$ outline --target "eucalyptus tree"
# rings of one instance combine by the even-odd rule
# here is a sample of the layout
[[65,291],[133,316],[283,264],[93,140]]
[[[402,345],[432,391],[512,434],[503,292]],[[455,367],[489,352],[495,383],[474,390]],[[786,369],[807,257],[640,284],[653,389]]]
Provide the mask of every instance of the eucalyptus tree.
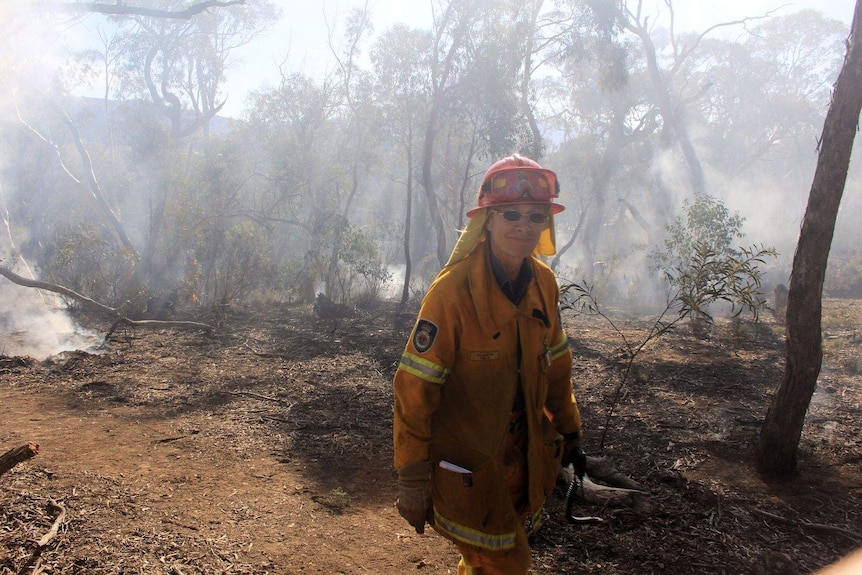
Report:
[[335,82],[329,77],[318,80],[297,72],[283,72],[279,84],[274,88],[253,92],[245,121],[238,128],[235,136],[241,144],[241,151],[251,159],[247,187],[250,217],[271,229],[275,248],[275,263],[285,271],[288,283],[302,299],[311,301],[326,270],[322,256],[327,250],[335,223],[331,216],[337,207],[330,189],[332,152],[338,139],[336,118],[339,96]]
[[687,75],[692,82],[711,85],[704,97],[688,108],[688,118],[704,163],[708,167],[713,190],[748,210],[752,204],[741,198],[756,198],[758,210],[750,210],[747,228],[761,235],[758,239],[776,246],[782,255],[771,270],[782,275],[769,278],[771,283],[785,283],[796,238],[794,233],[802,214],[806,193],[815,165],[815,146],[831,96],[831,86],[839,70],[847,31],[844,23],[824,18],[819,12],[803,11],[756,22],[750,33],[737,41],[710,39],[701,43],[699,63]]
[[[232,51],[248,42],[263,31],[277,17],[278,11],[270,0],[255,0],[202,13],[188,20],[143,15],[115,18],[125,63],[121,83],[120,94],[126,98],[144,97],[150,100],[162,116],[169,122],[172,136],[176,138],[185,137],[206,126],[207,122],[219,112],[226,101],[222,95],[226,66]],[[175,11],[185,3],[179,0],[157,0],[151,8],[160,7],[165,11]]]
[[244,142],[236,152],[250,158],[247,184],[248,216],[269,229],[273,239],[273,261],[283,275],[286,289],[305,301],[311,301],[319,291],[338,302],[354,299],[357,288],[378,289],[384,273],[376,243],[375,210],[386,210],[386,205],[376,205],[379,178],[373,174],[378,136],[372,133],[378,125],[367,78],[360,70],[354,70],[348,86],[343,69],[316,79],[298,72],[284,72],[278,86],[253,93],[245,121],[237,129],[236,142]]
[[540,32],[540,19],[544,6],[544,0],[530,0],[525,3],[524,35],[525,44],[522,53],[522,60],[521,75],[519,87],[520,103],[520,111],[527,122],[532,140],[532,144],[527,151],[527,156],[539,161],[544,154],[543,135],[535,113],[535,91],[533,87],[533,76],[537,67],[541,65],[541,61],[537,62],[537,55],[541,55],[542,45],[542,40]]
[[425,131],[423,140],[421,180],[432,226],[436,236],[436,252],[438,263],[442,267],[448,258],[446,226],[437,193],[434,166],[437,138],[445,120],[445,110],[450,101],[452,92],[463,78],[463,71],[469,60],[469,46],[473,40],[478,40],[488,33],[482,26],[484,16],[490,12],[491,3],[474,0],[439,0],[432,4],[433,17],[431,54],[428,60],[429,65],[431,94],[426,114]]
[[[660,119],[659,145],[662,150],[678,149],[687,169],[689,190],[695,194],[704,193],[708,185],[704,167],[704,156],[712,167],[723,164],[728,171],[739,173],[749,168],[752,159],[783,146],[785,156],[791,145],[811,136],[810,129],[828,99],[828,87],[840,63],[840,45],[845,32],[840,22],[825,20],[820,13],[806,11],[780,17],[769,14],[716,23],[700,32],[677,33],[673,2],[665,2],[666,12],[659,17],[648,13],[642,0],[616,1],[618,25],[638,42],[651,89],[650,97]],[[739,38],[732,40],[718,38],[718,33],[725,30],[740,30]],[[738,138],[728,138],[730,127]],[[733,117],[732,127],[724,120]]]
[[[609,258],[601,251],[618,249],[615,245],[604,245],[612,194],[617,191],[620,206],[630,211],[649,237],[653,227],[641,215],[637,205],[651,187],[649,161],[652,138],[659,128],[658,115],[653,104],[637,44],[632,43],[618,23],[614,6],[609,3],[584,3],[573,1],[560,3],[547,17],[548,29],[552,31],[546,49],[548,61],[558,73],[542,82],[544,122],[555,127],[560,137],[551,157],[563,182],[569,182],[569,205],[574,208],[579,197],[581,205],[580,212],[572,208],[560,218],[560,229],[566,232],[551,265],[557,270],[563,257],[579,239],[577,260],[591,264]],[[616,244],[636,241],[630,233],[611,239]],[[589,267],[581,272],[590,278],[593,272]],[[571,225],[574,216],[578,221]]]
[[697,83],[711,85],[705,95],[690,111],[691,121],[711,128],[702,132],[701,143],[708,151],[708,163],[733,179],[751,172],[753,167],[770,179],[779,179],[788,186],[801,184],[800,177],[808,178],[811,174],[803,168],[812,167],[811,144],[816,138],[831,96],[831,87],[840,67],[847,30],[842,22],[825,18],[820,12],[806,10],[783,16],[776,16],[754,26],[741,42],[713,39],[702,42],[700,62],[690,70],[689,77]]
[[426,113],[427,117],[423,139],[421,180],[431,223],[436,235],[436,252],[438,263],[442,267],[448,258],[446,229],[435,190],[434,158],[436,141],[443,118],[443,112],[452,87],[460,81],[460,70],[466,46],[471,36],[475,35],[479,29],[480,3],[472,0],[439,0],[432,5],[433,20],[431,54],[428,60],[430,76],[430,97]]
[[[379,203],[379,187],[375,185],[376,175],[370,176],[377,164],[375,160],[380,142],[380,114],[373,97],[373,75],[361,67],[360,62],[367,43],[373,32],[367,1],[365,6],[351,10],[345,21],[341,41],[336,41],[334,31],[330,33],[329,44],[336,66],[332,75],[337,105],[334,121],[339,124],[338,139],[328,151],[333,160],[329,173],[331,182],[326,188],[335,196],[331,245],[324,280],[325,295],[342,303],[350,298],[353,281],[346,281],[355,267],[356,253],[350,254],[349,240],[358,248],[360,244],[375,245],[376,241],[367,230],[373,228],[375,237],[377,231],[373,215],[375,203]],[[366,271],[379,266],[379,261],[374,263],[375,256],[363,248],[363,266]]]
[[761,431],[757,452],[757,466],[762,473],[773,476],[786,477],[796,473],[798,448],[806,413],[815,389],[823,358],[821,322],[823,286],[835,225],[845,186],[853,145],[857,135],[862,103],[862,0],[857,0],[845,60],[836,82],[832,101],[823,126],[819,156],[792,268],[787,309],[787,346],[785,368],[781,384],[772,400]]
[[661,117],[660,145],[666,149],[674,144],[678,145],[688,167],[690,188],[696,194],[705,192],[706,183],[703,168],[690,136],[686,121],[686,106],[701,97],[710,85],[692,85],[685,81],[685,69],[690,59],[697,49],[699,43],[715,26],[694,37],[692,41],[681,41],[674,29],[675,21],[672,1],[668,0],[666,4],[669,9],[667,26],[662,30],[645,10],[643,0],[624,0],[616,2],[618,25],[637,39],[640,44],[645,63],[645,68],[652,90],[652,101]]
[[[755,17],[717,24],[701,32],[675,33],[672,3],[665,4],[670,11],[660,22],[647,17],[643,2],[561,3],[555,15],[560,31],[553,46],[558,53],[559,80],[571,96],[547,121],[562,126],[564,137],[557,154],[564,182],[568,163],[578,165],[580,177],[586,176],[584,195],[588,210],[560,251],[564,252],[580,233],[584,262],[604,260],[601,237],[613,222],[622,222],[624,230],[615,225],[615,235],[629,242],[655,243],[655,235],[673,216],[676,192],[701,193],[718,181],[707,180],[704,166],[726,178],[778,179],[800,174],[808,163],[803,143],[811,140],[830,78],[834,76],[842,26],[812,12],[782,17]],[[685,179],[666,179],[660,166],[680,156],[687,175]],[[737,39],[719,38],[719,30],[733,27],[744,30]],[[616,216],[605,214],[614,188],[618,197]],[[636,224],[641,231],[624,232]]]
[[[392,176],[404,190],[404,206],[402,246],[405,269],[401,290],[400,303],[402,307],[408,303],[413,267],[413,262],[411,246],[416,172],[417,140],[423,128],[424,117],[420,111],[426,108],[430,95],[430,79],[426,73],[432,38],[429,31],[417,29],[412,29],[402,24],[396,24],[384,31],[371,50],[371,59],[373,67],[375,96],[382,115],[382,125],[392,144]],[[399,203],[388,202],[390,208],[400,207]]]
[[439,173],[441,207],[452,226],[459,230],[464,226],[464,213],[474,205],[478,178],[490,163],[515,151],[529,155],[542,147],[541,135],[532,131],[528,122],[533,110],[525,111],[523,107],[531,102],[522,98],[523,78],[522,70],[526,51],[532,49],[531,43],[535,35],[527,2],[510,2],[496,11],[485,15],[484,27],[495,32],[470,39],[466,46],[466,56],[460,82],[453,86],[444,107],[445,122],[439,131],[440,149],[438,162],[443,168]]
[[[407,301],[414,255],[429,264],[426,256],[434,251],[427,241],[428,221],[436,239],[436,265],[423,265],[423,279],[433,278],[447,257],[445,229],[461,228],[477,176],[476,164],[517,150],[532,148],[533,142],[518,101],[519,64],[523,56],[524,29],[520,25],[525,13],[520,3],[507,3],[504,10],[492,10],[466,2],[448,4],[446,18],[468,18],[457,11],[466,11],[476,20],[463,22],[454,32],[461,33],[466,28],[475,32],[453,38],[438,27],[431,31],[411,30],[403,26],[395,26],[383,34],[372,52],[378,97],[390,137],[403,152],[407,198],[403,243],[407,272],[402,289],[402,302]],[[427,210],[428,218],[421,210],[414,210],[413,188],[417,166],[421,165],[420,182],[425,193],[420,208]],[[445,62],[440,62],[440,44],[445,41],[459,43],[449,46]],[[441,82],[441,75],[452,74]]]
[[[424,127],[421,181],[429,215],[436,237],[436,256],[440,267],[448,260],[447,233],[463,216],[463,195],[476,170],[473,163],[481,159],[485,165],[501,155],[523,147],[526,153],[535,148],[526,116],[521,108],[523,88],[520,72],[524,59],[524,43],[535,31],[523,26],[533,2],[504,2],[500,0],[434,0],[433,8],[432,42],[428,62],[430,78],[430,94]],[[452,164],[455,154],[462,154],[457,166],[449,165],[449,170],[441,177],[454,176],[447,190],[440,191],[441,172],[434,167],[442,161]],[[446,134],[447,146],[457,142],[458,152],[449,147],[450,157],[439,158],[437,152],[438,138]]]
[[[142,283],[157,285],[164,281],[176,281],[184,275],[172,252],[188,241],[188,230],[182,229],[183,210],[198,203],[188,196],[192,188],[181,183],[189,178],[196,161],[188,152],[194,150],[206,151],[209,124],[225,103],[222,93],[226,68],[232,51],[250,40],[270,23],[277,13],[271,2],[262,0],[240,4],[233,3],[220,9],[203,12],[190,19],[165,18],[147,13],[113,18],[122,66],[116,68],[119,76],[113,96],[125,102],[123,114],[127,125],[134,124],[135,129],[125,131],[127,145],[138,152],[137,177],[130,181],[127,201],[131,205],[130,213],[140,212],[144,230],[139,271]],[[152,4],[148,8],[176,12],[188,4],[174,0],[163,0]],[[216,202],[205,206],[205,210],[215,209]]]
[[[190,230],[182,225],[196,219],[182,211],[193,205],[189,183],[196,177],[197,159],[180,148],[178,138],[191,136],[193,127],[200,128],[220,108],[219,92],[229,52],[255,33],[252,27],[260,25],[274,14],[271,2],[161,2],[142,8],[126,4],[112,14],[110,24],[116,34],[103,46],[119,50],[105,57],[112,59],[122,53],[124,66],[111,68],[120,76],[118,82],[105,83],[112,88],[105,96],[126,100],[111,110],[112,117],[128,128],[123,139],[108,141],[86,121],[92,118],[92,109],[76,112],[64,93],[50,92],[50,104],[37,111],[33,106],[39,99],[30,97],[20,109],[22,119],[38,119],[28,124],[30,132],[44,143],[44,148],[56,154],[66,176],[96,199],[97,210],[88,202],[79,202],[56,217],[59,227],[66,226],[69,242],[94,236],[101,243],[105,234],[85,231],[102,228],[103,221],[117,232],[112,255],[103,255],[95,282],[117,282],[117,277],[106,278],[104,272],[115,264],[108,260],[125,260],[125,267],[134,277],[126,287],[144,292],[158,290],[161,278],[174,283],[182,280],[183,257],[176,258],[177,250],[189,245]],[[58,245],[54,238],[43,238],[43,245]],[[205,149],[205,141],[195,141],[196,149]],[[134,299],[130,291],[116,296]],[[148,97],[155,98],[149,107],[145,104]],[[114,276],[129,275],[119,269]],[[202,203],[207,210],[216,204]],[[57,87],[59,81],[43,83]],[[61,130],[46,128],[60,124]],[[165,130],[165,118],[171,122]],[[204,216],[200,221],[213,221]]]
[[[654,13],[648,10],[643,0],[611,0],[596,4],[603,13],[613,19],[613,26],[619,35],[624,33],[629,44],[629,65],[640,70],[648,82],[647,103],[655,115],[659,150],[670,150],[676,146],[684,161],[688,175],[687,187],[694,194],[705,193],[707,185],[702,161],[691,133],[691,110],[706,98],[713,86],[707,71],[703,75],[694,72],[707,66],[702,44],[720,29],[740,26],[764,17],[754,17],[715,24],[701,32],[677,33],[673,1],[665,2],[665,12]],[[631,56],[638,58],[636,63]]]

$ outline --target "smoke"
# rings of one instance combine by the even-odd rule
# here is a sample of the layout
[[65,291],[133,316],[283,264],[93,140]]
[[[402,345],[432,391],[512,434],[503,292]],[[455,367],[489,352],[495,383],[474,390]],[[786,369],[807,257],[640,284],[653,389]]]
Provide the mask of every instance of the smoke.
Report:
[[[28,356],[41,361],[64,351],[81,350],[95,352],[102,341],[96,333],[82,328],[72,320],[62,306],[62,301],[54,294],[13,284],[4,277],[0,277],[0,356]],[[2,186],[0,184],[0,221],[3,225],[0,241],[0,265],[8,266],[13,259],[20,261],[20,257],[16,244],[14,227],[10,221]],[[29,269],[13,270],[20,275],[30,275]],[[20,264],[18,268],[27,268]]]
[[[689,168],[676,149],[656,152],[651,165],[650,176],[655,179],[661,192],[654,196],[632,193],[626,197],[627,205],[613,207],[613,194],[609,193],[598,239],[591,238],[596,246],[591,252],[583,249],[590,239],[581,235],[572,250],[565,254],[559,273],[564,282],[587,282],[599,303],[626,312],[638,314],[655,313],[665,306],[671,293],[659,270],[654,269],[653,252],[664,250],[665,226],[681,214],[683,202],[694,200]],[[797,165],[793,173],[778,181],[773,170],[755,169],[732,176],[709,162],[709,149],[697,149],[704,173],[705,192],[722,202],[729,211],[743,217],[742,237],[734,239],[733,248],[776,248],[777,258],[766,257],[759,267],[763,274],[763,295],[770,293],[774,285],[787,282],[817,158],[813,152],[804,165]],[[566,238],[558,227],[558,244]],[[616,192],[621,198],[630,190]],[[572,209],[570,218],[576,215],[577,209]]]
[[751,247],[755,245],[775,248],[779,254],[776,259],[767,261],[764,266],[768,271],[765,284],[770,285],[787,282],[794,252],[806,206],[810,182],[817,158],[812,157],[809,165],[801,168],[799,176],[792,182],[786,182],[782,185],[764,178],[753,177],[730,179],[717,171],[710,170],[709,175],[714,195],[725,203],[726,207],[744,218],[742,231],[745,235],[736,242],[736,246]]
[[84,329],[77,325],[61,307],[61,303],[57,297],[32,289],[14,285],[4,279],[0,279],[0,356],[28,356],[41,361],[65,351],[81,350],[89,352],[98,352],[103,339],[95,332]]
[[[31,10],[27,3],[15,2],[0,4],[0,110],[0,131],[8,133],[21,128],[21,119],[27,121],[32,115],[27,105],[33,92],[44,92],[51,89],[51,82],[64,76],[58,72],[71,69],[58,56],[55,44],[64,36],[54,28],[48,14]],[[64,351],[81,350],[95,353],[102,342],[100,335],[77,326],[55,294],[19,286],[0,276],[0,356],[27,356],[41,361]],[[18,246],[26,241],[27,233],[10,213],[10,207],[16,203],[14,197],[6,197],[15,186],[4,186],[4,180],[10,177],[11,170],[0,149],[0,261],[0,265],[10,268],[22,259]],[[29,278],[29,271],[21,268],[19,274]]]

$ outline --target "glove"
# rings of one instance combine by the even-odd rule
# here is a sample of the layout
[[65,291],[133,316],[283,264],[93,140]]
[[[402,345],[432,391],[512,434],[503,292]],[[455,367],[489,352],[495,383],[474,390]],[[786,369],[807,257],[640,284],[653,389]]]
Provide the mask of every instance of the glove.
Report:
[[580,434],[577,431],[572,433],[564,434],[565,444],[564,451],[561,463],[564,466],[573,465],[575,473],[579,479],[583,479],[587,470],[587,458],[581,446]]
[[396,502],[396,507],[400,515],[420,534],[424,533],[425,522],[433,526],[434,520],[430,484],[431,464],[428,460],[406,465],[398,470],[398,498]]

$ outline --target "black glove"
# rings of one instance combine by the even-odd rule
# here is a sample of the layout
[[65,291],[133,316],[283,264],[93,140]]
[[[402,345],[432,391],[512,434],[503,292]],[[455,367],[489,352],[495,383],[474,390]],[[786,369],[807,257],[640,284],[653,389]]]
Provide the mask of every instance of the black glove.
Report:
[[426,521],[429,525],[434,525],[433,506],[431,500],[430,479],[431,463],[426,461],[406,465],[398,470],[398,498],[396,502],[396,507],[400,515],[410,523],[419,534],[424,533],[424,528]]
[[572,433],[564,434],[565,443],[563,455],[561,463],[564,467],[571,464],[573,466],[575,473],[579,479],[583,479],[587,470],[587,458],[581,446],[581,438],[577,431]]

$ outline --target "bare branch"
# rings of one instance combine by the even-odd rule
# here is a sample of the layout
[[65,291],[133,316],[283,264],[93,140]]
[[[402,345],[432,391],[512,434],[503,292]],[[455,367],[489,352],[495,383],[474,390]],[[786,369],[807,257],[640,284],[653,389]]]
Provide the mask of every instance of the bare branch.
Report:
[[774,13],[788,5],[782,5],[775,9],[768,11],[763,16],[754,16],[746,17],[736,20],[718,23],[711,26],[698,35],[695,41],[681,52],[678,62],[674,67],[675,70],[680,67],[680,63],[686,59],[690,53],[694,51],[705,37],[717,29],[741,25],[746,29],[749,22],[754,22],[760,20],[771,18]]
[[121,311],[95,301],[68,288],[47,282],[27,279],[16,274],[7,268],[0,266],[0,275],[21,286],[45,290],[68,297],[76,301],[89,310],[107,315],[116,319],[105,338],[111,335],[117,326],[121,324],[140,327],[167,328],[175,327],[201,330],[209,334],[213,333],[214,328],[208,324],[190,321],[156,320],[135,320],[125,317]]
[[751,511],[767,518],[779,521],[807,529],[840,535],[847,538],[856,544],[862,544],[862,535],[858,532],[846,529],[838,526],[814,523],[788,518],[762,510],[752,506]]
[[213,8],[219,8],[245,4],[245,0],[231,0],[227,1],[211,0],[206,0],[183,10],[176,11],[162,10],[122,4],[76,3],[69,4],[65,3],[56,4],[56,6],[73,12],[86,13],[98,13],[112,15],[143,16],[148,17],[174,19],[183,19],[187,20],[198,14]]
[[65,507],[57,502],[53,499],[49,499],[48,508],[56,510],[59,512],[50,529],[37,543],[38,548],[43,548],[58,534],[59,528],[65,520],[66,515],[66,511]]
[[83,186],[91,195],[111,225],[119,240],[126,249],[137,255],[137,250],[125,231],[123,224],[106,199],[96,178],[95,171],[89,152],[84,143],[76,126],[64,111],[48,95],[41,94],[48,106],[53,109],[70,133],[84,168],[83,178],[79,179],[68,167],[57,144],[30,125],[21,115],[16,98],[15,103],[19,121],[41,140],[53,149],[60,161],[60,166],[75,183]]
[[89,310],[105,314],[116,317],[120,313],[115,309],[95,301],[68,288],[54,284],[37,280],[33,280],[25,278],[4,267],[0,266],[0,274],[16,284],[26,287],[41,289],[62,295],[70,298],[80,303]]
[[107,341],[119,325],[128,325],[134,327],[161,328],[178,328],[200,330],[208,335],[212,335],[214,331],[213,326],[204,323],[192,321],[172,320],[135,320],[122,316],[116,320],[104,337]]

